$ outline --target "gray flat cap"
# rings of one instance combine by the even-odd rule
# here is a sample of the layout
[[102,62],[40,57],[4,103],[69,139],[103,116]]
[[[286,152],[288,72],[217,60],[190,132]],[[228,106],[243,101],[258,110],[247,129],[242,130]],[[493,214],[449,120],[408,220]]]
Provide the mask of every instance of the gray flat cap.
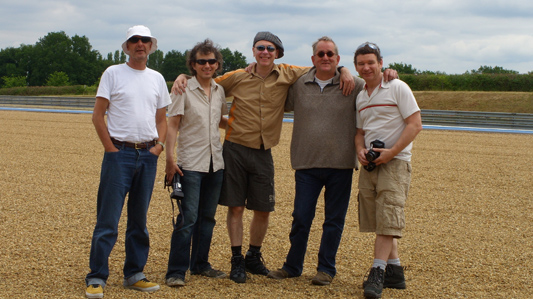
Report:
[[267,31],[262,31],[264,32],[258,32],[255,37],[254,40],[253,45],[255,46],[256,43],[261,40],[265,40],[270,42],[274,44],[279,51],[278,57],[276,58],[282,58],[284,55],[284,50],[283,45],[279,37]]

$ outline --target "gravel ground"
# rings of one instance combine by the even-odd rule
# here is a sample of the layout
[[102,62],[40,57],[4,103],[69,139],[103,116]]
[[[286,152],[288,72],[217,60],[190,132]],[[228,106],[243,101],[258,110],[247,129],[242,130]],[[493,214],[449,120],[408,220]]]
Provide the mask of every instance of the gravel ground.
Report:
[[[400,243],[401,261],[406,268],[407,290],[384,290],[383,298],[527,298],[532,296],[533,216],[531,177],[533,161],[533,135],[424,130],[414,144],[413,168],[414,172],[406,211],[407,227]],[[95,223],[96,196],[103,149],[95,133],[89,114],[67,114],[0,111],[1,152],[0,169],[0,241],[0,298],[84,298],[84,278],[87,273],[91,234]],[[362,298],[361,282],[372,261],[373,235],[358,233],[356,197],[357,189],[357,172],[354,178],[353,193],[342,242],[337,257],[337,275],[330,286],[312,286],[309,281],[315,274],[317,255],[323,217],[323,205],[319,205],[309,242],[304,272],[301,277],[278,281],[251,274],[246,284],[236,284],[228,279],[211,279],[195,276],[187,276],[188,286],[177,289],[167,287],[164,282],[172,226],[169,194],[163,187],[164,160],[161,156],[148,222],[152,246],[145,272],[149,279],[161,284],[161,290],[150,295],[122,288],[125,217],[121,219],[119,239],[110,257],[110,276],[105,292],[106,298]],[[289,160],[289,147],[292,124],[284,124],[281,142],[273,151],[276,168],[277,203],[263,248],[263,253],[269,269],[280,268],[288,250],[293,196],[293,174]],[[225,227],[225,207],[219,208],[211,253],[213,266],[229,273],[230,246]],[[251,213],[247,211],[245,220],[247,228]]]

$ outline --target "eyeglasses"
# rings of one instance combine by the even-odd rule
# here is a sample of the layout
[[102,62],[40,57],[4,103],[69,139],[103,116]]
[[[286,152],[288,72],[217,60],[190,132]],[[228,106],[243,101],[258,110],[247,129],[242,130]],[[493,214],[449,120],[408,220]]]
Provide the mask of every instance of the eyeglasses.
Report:
[[335,55],[335,53],[331,51],[325,52],[321,51],[316,54],[316,55],[321,58],[322,58],[326,55],[331,58],[331,57]]
[[374,50],[380,51],[379,47],[374,43],[366,42],[362,44],[357,47],[356,51],[367,46]]
[[141,42],[147,44],[148,43],[152,41],[151,37],[144,37],[132,36],[128,41],[132,43],[138,43],[139,40],[143,41]]
[[205,65],[207,63],[211,65],[213,65],[218,62],[216,59],[197,59],[195,62],[200,65]]
[[255,48],[260,52],[262,52],[266,49],[269,52],[273,52],[277,49],[275,47],[268,45],[269,46],[260,45]]

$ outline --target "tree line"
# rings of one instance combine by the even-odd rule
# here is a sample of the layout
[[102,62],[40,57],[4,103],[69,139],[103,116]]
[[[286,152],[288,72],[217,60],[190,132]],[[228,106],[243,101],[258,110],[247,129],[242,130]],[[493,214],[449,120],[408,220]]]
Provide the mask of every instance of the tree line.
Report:
[[526,74],[519,74],[519,71],[505,69],[499,66],[481,66],[477,69],[467,71],[463,74],[455,74],[449,75],[442,72],[422,71],[416,69],[411,64],[399,63],[390,63],[387,68],[395,69],[400,75],[400,79],[406,82],[412,90],[421,91],[435,91],[439,90],[446,91],[516,91],[529,92],[533,91],[533,71]]
[[[11,47],[0,50],[0,88],[35,86],[91,86],[94,90],[104,70],[111,65],[126,62],[126,55],[122,50],[109,53],[104,58],[98,51],[93,49],[87,37],[75,35],[71,38],[62,31],[52,32],[41,38],[33,45],[22,45],[17,48]],[[448,75],[442,72],[421,71],[406,63],[389,63],[388,68],[394,69],[400,74],[400,78],[409,84],[412,90],[506,91],[533,91],[533,71],[526,74],[520,74],[516,71],[497,66],[481,66],[476,70],[471,70],[459,75]],[[148,67],[157,70],[164,76],[165,80],[171,82],[181,73],[189,74],[186,64],[187,50],[183,53],[173,50],[164,54],[160,49],[148,56]],[[225,48],[221,50],[224,60],[222,73],[241,68],[247,67],[246,57],[240,52]]]
[[[112,65],[126,62],[126,54],[121,50],[117,50],[113,53],[108,53],[106,57],[102,56],[99,51],[93,49],[87,37],[75,35],[70,37],[62,31],[58,32],[52,32],[41,38],[33,45],[22,45],[17,48],[11,47],[0,50],[0,86],[4,88],[23,86],[36,86],[95,85],[106,68]],[[172,81],[181,73],[189,74],[186,64],[187,50],[183,53],[175,50],[170,51],[164,54],[160,49],[149,55],[147,66],[161,73],[167,81]],[[232,51],[227,47],[221,50],[224,59],[223,72],[234,70],[247,66],[246,57],[238,51]]]

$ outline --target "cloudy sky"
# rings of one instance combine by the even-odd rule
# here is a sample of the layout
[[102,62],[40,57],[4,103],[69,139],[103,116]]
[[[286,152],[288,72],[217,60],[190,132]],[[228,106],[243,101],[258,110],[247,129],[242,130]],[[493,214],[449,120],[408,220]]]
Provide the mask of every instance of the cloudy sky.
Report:
[[335,40],[339,48],[341,59],[340,64],[350,68],[355,75],[353,64],[353,54],[357,46],[366,41],[376,42],[382,50],[385,66],[393,62],[410,64],[418,70],[440,71],[449,74],[460,74],[484,65],[501,67],[525,73],[533,71],[533,0],[366,0],[287,0],[283,1],[209,0],[184,1],[180,0],[154,0],[150,1],[98,0],[29,0],[7,1],[2,0],[0,24],[0,48],[18,47],[22,44],[34,44],[49,33],[63,31],[69,36],[86,36],[93,47],[104,56],[119,49],[130,26],[140,24],[147,25],[158,39],[159,47],[165,54],[172,49],[182,52],[193,47],[196,42],[210,38],[224,48],[228,47],[244,54],[250,63],[253,58],[251,52],[253,38],[258,31],[270,31],[279,36],[285,46],[285,57],[276,61],[298,65],[311,65],[311,44],[319,37],[327,35]]

